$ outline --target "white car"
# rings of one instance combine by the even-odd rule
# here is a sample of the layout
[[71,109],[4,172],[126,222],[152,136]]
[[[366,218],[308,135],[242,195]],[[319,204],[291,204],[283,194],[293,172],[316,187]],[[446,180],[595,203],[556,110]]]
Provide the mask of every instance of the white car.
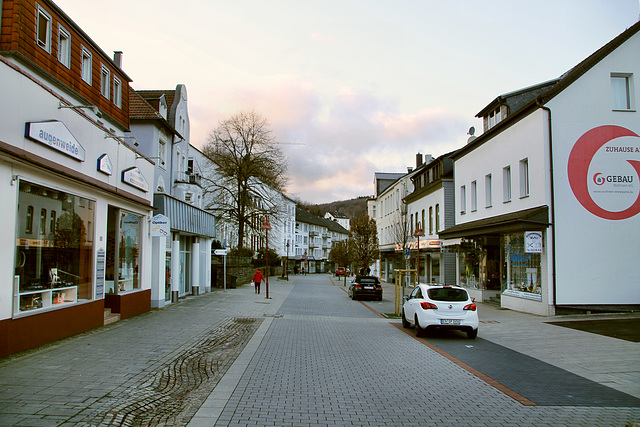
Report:
[[410,295],[404,297],[405,301],[402,310],[402,324],[406,329],[414,325],[417,336],[423,336],[427,331],[439,328],[456,329],[466,332],[468,338],[473,339],[477,336],[479,323],[477,307],[465,289],[457,286],[418,284],[412,291]]

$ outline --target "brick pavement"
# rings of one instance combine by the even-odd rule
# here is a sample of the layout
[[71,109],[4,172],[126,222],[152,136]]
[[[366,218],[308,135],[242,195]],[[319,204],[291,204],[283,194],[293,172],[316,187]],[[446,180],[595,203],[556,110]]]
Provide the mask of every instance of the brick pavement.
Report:
[[[383,302],[355,302],[348,299],[342,285],[335,286],[327,275],[291,276],[290,282],[271,279],[270,300],[255,294],[249,285],[180,300],[178,304],[110,325],[36,350],[0,360],[0,425],[52,426],[145,425],[365,425],[619,425],[640,420],[640,407],[525,406],[478,376],[392,325],[399,322],[377,316],[375,312],[389,313],[393,311],[392,291],[387,286]],[[640,398],[638,383],[639,344],[549,325],[547,319],[481,305],[479,338]]]

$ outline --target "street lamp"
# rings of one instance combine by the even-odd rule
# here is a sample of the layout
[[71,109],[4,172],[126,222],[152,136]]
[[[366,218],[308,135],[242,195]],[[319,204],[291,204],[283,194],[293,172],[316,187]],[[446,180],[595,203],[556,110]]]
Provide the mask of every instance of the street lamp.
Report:
[[417,279],[419,284],[420,270],[420,257],[419,248],[420,250],[419,242],[419,238],[420,236],[424,236],[424,232],[422,228],[421,222],[417,222],[416,224],[416,228],[413,234],[414,237],[417,237]]
[[269,273],[268,250],[268,232],[272,227],[269,221],[266,215],[261,228],[265,230],[266,236],[266,248],[265,252],[266,268],[266,274],[265,278],[266,288],[266,299],[269,299]]

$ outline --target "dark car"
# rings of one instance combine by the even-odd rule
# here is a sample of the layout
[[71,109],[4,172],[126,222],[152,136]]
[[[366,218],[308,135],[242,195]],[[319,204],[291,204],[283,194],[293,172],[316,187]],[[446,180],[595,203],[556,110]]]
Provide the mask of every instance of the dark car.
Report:
[[351,283],[348,289],[348,296],[354,300],[361,298],[371,298],[380,301],[382,300],[382,287],[378,277],[372,276],[357,276]]

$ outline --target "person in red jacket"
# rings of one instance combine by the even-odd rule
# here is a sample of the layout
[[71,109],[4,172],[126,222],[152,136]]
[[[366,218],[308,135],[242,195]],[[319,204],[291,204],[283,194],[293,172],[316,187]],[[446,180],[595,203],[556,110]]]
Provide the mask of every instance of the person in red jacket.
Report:
[[255,285],[255,293],[260,294],[260,287],[261,283],[264,279],[263,275],[262,274],[259,269],[254,273],[253,280],[253,281]]

